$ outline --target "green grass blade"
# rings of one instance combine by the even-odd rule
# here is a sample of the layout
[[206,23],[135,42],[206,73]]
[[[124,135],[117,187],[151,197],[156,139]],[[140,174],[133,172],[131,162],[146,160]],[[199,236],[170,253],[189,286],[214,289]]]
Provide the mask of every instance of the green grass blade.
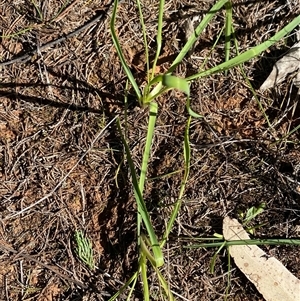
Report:
[[300,245],[300,239],[251,239],[247,240],[233,240],[224,242],[220,242],[206,243],[194,245],[186,246],[183,248],[197,248],[202,247],[206,248],[211,247],[218,247],[223,245],[227,247],[229,246],[240,245],[296,245]]
[[174,300],[173,294],[170,290],[167,282],[162,275],[156,266],[155,260],[149,251],[146,245],[146,244],[150,244],[146,237],[142,234],[141,245],[141,251],[142,249],[141,256],[140,264],[142,275],[142,280],[144,288],[144,300],[149,300],[149,291],[147,278],[146,271],[146,263],[147,259],[148,259],[155,270],[156,274],[157,275],[162,286],[168,298],[168,300]]
[[259,45],[254,47],[235,57],[226,62],[224,62],[208,70],[198,73],[187,78],[188,81],[195,79],[204,77],[220,72],[224,71],[239,65],[257,56],[264,51],[277,42],[289,33],[300,24],[300,15],[297,17],[271,38]]
[[140,98],[141,100],[141,93],[132,73],[127,64],[121,48],[120,44],[116,35],[115,28],[116,15],[118,3],[118,0],[114,0],[114,4],[110,24],[110,29],[112,37],[113,42],[115,46],[117,52],[123,68],[139,100]]
[[156,268],[155,269],[155,270],[161,285],[164,290],[168,301],[175,301],[174,297],[169,287],[168,283],[163,276],[160,271]]
[[248,240],[234,240],[226,241],[226,246],[239,245],[243,244],[244,245],[300,245],[300,239],[250,239]]
[[221,37],[224,33],[224,29],[222,30],[221,30],[216,39],[214,42],[214,43],[209,51],[209,52],[205,58],[199,69],[200,70],[204,69],[205,66],[210,59],[211,55],[216,47],[217,43],[218,44]]
[[29,28],[25,28],[15,33],[14,33],[7,35],[0,35],[0,38],[4,39],[8,39],[12,38],[17,37],[27,32],[28,31],[30,31],[34,29],[34,27],[27,27]]
[[70,2],[70,0],[67,0],[60,8],[54,17],[52,18],[50,22],[56,21],[54,20],[66,9]]
[[151,245],[156,264],[158,267],[163,265],[164,263],[163,255],[153,228],[151,223],[149,214],[146,207],[142,194],[140,190],[138,181],[133,162],[131,157],[130,150],[126,141],[122,133],[121,127],[119,119],[117,119],[117,126],[121,136],[122,141],[124,145],[129,166],[131,174],[135,197],[138,207],[138,211],[141,216],[148,233],[151,243]]
[[[135,288],[138,278],[138,273],[136,273],[132,276],[134,277],[132,286],[131,287],[127,297],[126,300],[129,301],[131,300],[131,297]],[[136,274],[136,278],[135,276]]]
[[[143,300],[148,301],[150,300],[149,295],[149,287],[147,273],[147,261],[146,256],[142,251],[141,253],[140,263],[139,265],[141,269],[141,274],[143,286],[143,290],[144,292],[143,296]],[[143,241],[142,239],[141,241]]]
[[168,71],[168,73],[172,73],[175,69],[177,65],[181,62],[186,55],[193,46],[197,40],[199,36],[203,31],[211,20],[215,15],[224,5],[228,0],[219,0],[210,10],[207,15],[203,18],[201,22],[197,27],[182,49],[172,64]]
[[282,138],[277,141],[276,142],[276,143],[280,142],[284,140],[294,133],[300,129],[300,125],[296,126],[295,128]]
[[156,265],[155,260],[155,259],[150,252],[147,246],[147,245],[150,246],[151,244],[147,238],[143,233],[141,236],[141,242],[140,246],[141,250],[141,253],[146,256],[146,257],[150,262],[154,267]]
[[[159,75],[157,76],[149,83],[149,87],[157,83],[161,83],[161,84],[169,89],[177,89],[183,92],[187,95],[189,95],[190,94],[189,83],[183,78],[178,77],[173,75],[167,74],[163,75]],[[153,97],[152,93],[151,96],[152,97]]]
[[[226,12],[225,31],[225,62],[227,62],[229,60],[230,56],[231,36],[232,22],[232,4],[230,0],[226,3],[225,4]],[[227,69],[225,72],[225,76],[227,76]]]
[[187,183],[190,169],[190,160],[191,154],[189,136],[189,132],[191,120],[191,115],[188,119],[185,131],[184,142],[184,159],[185,165],[184,174],[181,185],[178,199],[176,202],[173,210],[169,220],[161,243],[161,247],[163,247],[167,240],[170,233],[172,229],[176,218],[179,212],[181,206],[182,200],[184,194],[186,183]]
[[213,275],[214,272],[216,259],[217,259],[217,256],[226,244],[226,242],[224,242],[221,244],[220,245],[218,249],[214,254],[210,262],[210,271]]
[[[210,10],[208,13],[197,27],[180,52],[173,62],[166,74],[170,74],[174,71],[177,66],[184,58],[193,46],[197,40],[199,36],[208,24],[210,21],[228,0],[219,0]],[[159,95],[162,88],[162,83],[160,83],[151,91],[152,99],[154,95]]]
[[[145,148],[143,154],[141,170],[139,181],[139,189],[142,196],[144,190],[145,182],[147,174],[149,157],[150,157],[151,148],[154,132],[155,125],[156,123],[156,119],[158,108],[157,104],[155,102],[151,102],[149,105],[149,117],[147,133],[146,140]],[[138,211],[137,224],[137,232],[139,238],[141,234],[141,216],[139,212]]]
[[162,84],[168,88],[173,89],[177,89],[183,92],[188,96],[190,95],[190,91],[189,84],[185,79],[170,75],[167,74],[162,76]]
[[187,100],[186,107],[189,114],[191,116],[195,118],[204,118],[202,117],[204,116],[200,115],[192,110],[190,106],[190,98],[188,95]]
[[[260,101],[257,96],[257,94],[251,83],[246,74],[242,65],[241,63],[240,68],[240,69],[244,78],[254,97],[258,105],[260,110],[264,116],[265,120],[266,120],[269,127],[271,127],[271,124],[267,115]],[[238,42],[235,36],[235,32],[233,26],[232,29],[232,34],[237,55],[239,55],[239,51]]]
[[138,272],[135,272],[131,277],[123,286],[123,287],[116,292],[108,301],[113,301],[117,299],[129,286],[133,281],[134,283],[133,288],[131,290],[134,288],[137,278],[138,274]]
[[[187,95],[187,102],[186,104],[187,110],[190,115],[191,116],[195,118],[199,118],[203,117],[192,110],[190,106],[190,88],[189,84],[185,79],[175,76],[167,74],[163,75],[159,75],[156,77],[151,81],[150,85],[152,85],[157,82],[163,83],[161,84],[166,87],[161,90],[158,94],[159,95],[166,91],[170,89],[177,89],[183,92]],[[154,98],[158,95],[150,95],[148,101],[149,101],[153,98]]]
[[[152,101],[157,97],[167,91],[171,89],[167,87],[163,87],[161,83],[161,82],[151,91],[152,92],[148,94],[146,101],[146,103],[148,103]],[[158,88],[159,86],[160,90],[156,89],[157,86]]]
[[139,188],[142,195],[143,193],[145,183],[146,175],[148,167],[148,163],[150,155],[152,142],[154,133],[154,131],[158,109],[157,103],[153,102],[152,101],[149,105],[149,119],[147,133],[145,148],[143,155],[141,170],[141,172],[139,182]]
[[[171,301],[175,301],[174,297],[169,287],[168,283],[163,276],[159,270],[155,265],[151,257],[152,257],[147,248],[145,243],[148,243],[146,238],[143,238],[142,241],[141,247],[144,248],[144,253],[149,260],[153,267],[159,280],[162,287],[163,288],[168,299],[167,300]],[[144,243],[144,241],[143,239],[145,239],[145,241]]]

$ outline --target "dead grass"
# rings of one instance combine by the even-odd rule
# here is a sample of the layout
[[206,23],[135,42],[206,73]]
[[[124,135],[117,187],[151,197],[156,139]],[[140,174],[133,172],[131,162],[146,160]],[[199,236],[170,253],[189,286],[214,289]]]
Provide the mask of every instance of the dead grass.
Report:
[[[90,146],[97,133],[118,113],[123,120],[124,76],[110,37],[108,20],[104,18],[80,33],[54,46],[37,53],[39,47],[77,29],[107,8],[110,3],[89,1],[75,1],[57,16],[61,3],[57,0],[38,2],[44,17],[41,21],[31,1],[8,1],[0,3],[2,36],[8,36],[30,27],[30,31],[8,38],[1,38],[0,55],[2,63],[25,53],[35,53],[27,63],[18,62],[1,67],[0,106],[0,249],[0,300],[86,300],[91,295],[98,300],[107,300],[136,269],[135,207],[127,165],[123,162],[124,156],[120,138],[114,125],[110,126],[79,163],[80,157]],[[267,203],[267,211],[257,220],[267,224],[256,232],[256,236],[299,237],[300,165],[299,131],[288,138],[295,143],[273,143],[299,124],[299,97],[289,81],[270,93],[259,96],[272,122],[280,121],[273,130],[269,128],[238,69],[231,71],[226,79],[223,74],[192,83],[192,108],[205,115],[205,120],[194,120],[191,127],[192,167],[183,207],[165,252],[169,261],[162,272],[170,282],[173,291],[188,300],[223,300],[226,285],[227,259],[222,253],[217,262],[215,275],[209,274],[209,263],[214,250],[196,250],[182,249],[187,243],[184,237],[209,236],[216,232],[221,233],[222,217],[226,215],[237,216],[238,211],[263,202]],[[163,228],[180,186],[181,173],[169,174],[182,168],[182,144],[186,116],[184,99],[180,93],[173,92],[159,99],[159,113],[146,193],[146,200],[152,215],[152,220],[158,232]],[[255,2],[234,1],[234,20],[241,51],[253,46],[266,39],[299,13],[296,1],[278,1]],[[183,22],[185,17],[205,13],[213,1],[174,1],[167,2],[164,46],[159,67],[161,72],[167,67],[184,42]],[[141,32],[133,2],[124,2],[120,6],[117,28],[127,58],[136,77],[143,85],[145,65],[141,40]],[[130,98],[128,113],[128,137],[134,161],[140,163],[146,127],[145,111],[136,107],[135,99]],[[223,16],[218,16],[199,40],[192,56],[175,72],[183,76],[192,74],[198,68],[209,51],[223,22]],[[277,56],[285,51],[292,41],[288,40],[287,44],[279,43],[261,58],[245,65],[246,72],[254,87],[258,88],[267,76]],[[84,230],[92,240],[98,270],[89,272],[75,257],[72,236],[76,228]],[[229,300],[263,300],[256,290],[238,270],[233,269]],[[284,263],[292,273],[300,277],[298,249],[291,247],[271,247],[265,249]],[[151,2],[145,2],[146,25],[149,29],[150,53],[155,53],[155,30],[156,10]],[[62,184],[46,199],[22,214],[17,214],[49,193],[79,161],[77,166]],[[161,298],[155,275],[149,275],[153,300]],[[212,65],[222,61],[222,48],[215,51],[208,63]],[[136,300],[142,300],[141,291],[135,293]],[[293,105],[297,107],[292,115],[288,109]]]

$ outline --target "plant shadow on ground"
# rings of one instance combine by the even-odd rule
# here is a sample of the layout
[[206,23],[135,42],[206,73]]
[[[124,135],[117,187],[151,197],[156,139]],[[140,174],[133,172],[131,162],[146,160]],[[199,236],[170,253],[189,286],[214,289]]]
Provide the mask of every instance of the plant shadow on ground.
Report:
[[[4,67],[1,71],[0,142],[1,242],[57,269],[53,271],[5,251],[1,252],[0,269],[2,274],[0,299],[20,300],[28,297],[39,300],[84,300],[90,295],[100,300],[106,300],[128,280],[137,267],[136,224],[136,211],[129,174],[119,134],[113,123],[86,156],[58,189],[42,203],[15,218],[9,217],[48,194],[76,163],[100,130],[118,113],[125,125],[123,100],[124,78],[110,38],[107,21],[47,51],[31,62]],[[222,231],[222,219],[225,215],[238,216],[238,212],[266,201],[267,209],[255,222],[267,225],[257,229],[256,237],[293,237],[298,235],[300,195],[298,189],[299,181],[299,144],[273,143],[286,134],[289,124],[292,130],[297,124],[298,112],[288,115],[291,106],[285,99],[296,99],[293,89],[290,94],[287,87],[281,86],[267,96],[261,95],[272,123],[286,115],[277,125],[275,133],[270,130],[238,71],[232,71],[227,78],[222,74],[192,83],[192,106],[206,117],[202,120],[193,120],[191,128],[192,167],[182,210],[170,237],[169,247],[166,251],[168,264],[162,271],[172,285],[172,290],[190,300],[222,300],[226,285],[227,260],[223,253],[218,259],[214,276],[209,273],[209,264],[215,250],[191,250],[182,248],[192,242],[182,241],[187,237],[208,236]],[[176,199],[182,178],[182,143],[186,119],[185,100],[181,93],[174,91],[159,99],[159,113],[145,197],[157,233],[162,233],[171,208]],[[255,2],[235,6],[237,28],[236,35],[243,49],[253,46],[269,24],[269,15],[282,5],[280,1]],[[119,31],[128,61],[142,85],[144,65],[138,67],[142,49],[139,30],[127,22],[136,18],[133,3],[122,3],[120,7]],[[129,105],[127,120],[127,137],[137,169],[141,158],[146,126],[147,111],[137,108],[133,97]],[[93,2],[78,1],[77,6],[70,10],[63,22],[57,22],[51,35],[38,31],[42,44],[83,24],[99,9]],[[176,70],[177,74],[185,76],[198,69],[202,62],[197,59],[208,55],[223,17],[219,17],[209,27],[186,62]],[[182,16],[170,15],[166,26],[164,49],[159,66],[163,72],[177,52],[176,46],[183,44]],[[92,239],[98,270],[91,272],[75,258],[72,235],[75,229],[82,229]],[[261,300],[261,296],[236,268],[232,273],[231,300]],[[30,32],[4,41],[0,56],[9,58],[34,47],[35,36]],[[277,257],[299,278],[299,273],[297,248],[272,246],[265,248],[269,254]],[[245,65],[254,87],[258,89],[273,64],[263,59]],[[30,25],[25,17],[14,23],[15,16],[8,3],[3,26],[13,32]],[[156,16],[150,2],[148,13],[149,36],[154,37]],[[196,13],[191,8],[191,3],[206,12],[212,2],[185,3],[187,17]],[[286,15],[285,21],[279,19],[271,29],[275,31],[296,14],[286,6],[281,9]],[[60,278],[56,270],[83,283],[89,288],[82,289],[71,281]],[[150,270],[149,279],[153,296],[158,292],[157,280]],[[223,48],[219,47],[211,61],[217,64],[222,58]],[[273,57],[286,49],[284,45],[276,45],[272,51]],[[258,24],[251,16],[250,9],[260,14]],[[180,11],[182,4],[174,2],[170,11]],[[299,132],[288,138],[299,142]],[[135,297],[141,301],[141,293],[137,290]],[[269,98],[274,99],[270,106]]]

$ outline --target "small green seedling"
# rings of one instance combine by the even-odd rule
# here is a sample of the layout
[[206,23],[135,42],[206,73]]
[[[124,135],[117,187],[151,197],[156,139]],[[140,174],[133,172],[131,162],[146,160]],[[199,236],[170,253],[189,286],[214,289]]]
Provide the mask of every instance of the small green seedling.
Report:
[[93,255],[93,251],[91,241],[87,238],[84,235],[82,231],[76,231],[74,236],[76,244],[76,247],[75,252],[79,259],[89,267],[89,269],[94,270],[95,268],[95,264]]
[[259,227],[263,226],[263,224],[257,225],[253,227],[247,227],[247,224],[257,216],[263,212],[266,206],[265,202],[258,205],[260,206],[255,207],[255,206],[252,207],[247,210],[246,214],[242,212],[239,213],[239,216],[242,221],[243,225],[246,226],[247,230],[250,234],[254,234],[254,232],[255,228],[259,228]]

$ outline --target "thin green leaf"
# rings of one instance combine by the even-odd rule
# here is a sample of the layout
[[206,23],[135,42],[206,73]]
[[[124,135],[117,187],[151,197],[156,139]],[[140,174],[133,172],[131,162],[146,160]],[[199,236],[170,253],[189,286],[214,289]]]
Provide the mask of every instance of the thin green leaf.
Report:
[[[226,241],[225,245],[223,246],[244,245],[300,245],[300,239],[251,239],[247,240],[234,240]],[[211,243],[206,243],[194,245],[186,246],[183,248],[200,248],[217,247],[221,246],[225,243],[223,242],[215,242]]]
[[289,33],[300,24],[300,15],[297,17],[271,38],[263,43],[250,49],[226,62],[220,64],[208,70],[200,72],[187,78],[188,82],[189,81],[199,78],[205,77],[223,71],[228,70],[245,62],[257,56],[264,51],[277,42]]
[[[184,58],[190,50],[193,47],[199,36],[208,24],[210,21],[228,0],[219,0],[210,10],[207,15],[203,18],[201,22],[197,27],[180,52],[173,62],[166,74],[171,74]],[[154,95],[158,95],[161,94],[162,84],[163,83],[159,83],[149,94],[153,100]]]
[[36,1],[31,0],[31,2],[35,8],[39,16],[39,19],[42,23],[44,20],[44,18],[41,10],[35,2]]
[[139,99],[141,99],[141,93],[132,73],[127,64],[120,45],[117,37],[115,31],[116,11],[117,13],[118,0],[114,0],[114,4],[110,24],[110,29],[112,37],[112,39],[116,49],[123,68],[130,82],[133,87],[138,98]]
[[161,285],[164,290],[168,301],[175,301],[175,299],[169,287],[168,283],[165,279],[160,271],[155,267],[154,267],[159,280]]
[[60,14],[66,9],[69,4],[71,0],[67,0],[60,8],[54,17],[52,18],[50,22],[56,21],[54,20],[58,17],[59,17]]
[[184,175],[181,184],[179,195],[177,200],[175,204],[169,220],[161,243],[161,247],[163,247],[167,240],[173,226],[176,218],[178,215],[181,206],[186,184],[188,180],[190,168],[190,161],[191,153],[189,137],[189,133],[191,120],[191,115],[188,119],[185,131],[184,142],[184,163],[185,161]]
[[210,271],[213,275],[214,272],[215,264],[217,256],[219,253],[223,248],[226,244],[226,242],[223,242],[213,256],[210,263]]
[[204,118],[202,117],[204,116],[200,115],[191,109],[190,104],[190,97],[188,96],[187,98],[186,107],[189,114],[191,116],[195,118]]
[[162,84],[167,87],[173,89],[177,89],[183,92],[188,96],[190,95],[190,91],[189,84],[185,79],[177,77],[178,76],[168,75],[163,75],[162,78]]
[[164,263],[163,255],[153,228],[151,223],[149,214],[146,207],[142,194],[139,187],[140,187],[137,178],[133,162],[131,157],[130,150],[126,141],[122,133],[121,127],[119,119],[117,119],[117,126],[121,136],[122,141],[124,145],[131,174],[135,197],[138,207],[138,211],[141,216],[148,233],[151,243],[152,250],[155,258],[156,264],[158,267],[163,265]]
[[[150,300],[149,295],[149,289],[147,273],[147,261],[146,256],[143,251],[142,253],[141,251],[141,257],[139,267],[140,265],[141,270],[141,274],[143,286],[143,292],[144,290],[143,298],[145,301],[149,301]],[[141,241],[143,241],[142,239]]]
[[[149,103],[159,95],[160,95],[169,90],[173,89],[177,89],[183,92],[188,96],[190,95],[190,91],[189,84],[184,78],[179,78],[179,77],[168,74],[163,74],[165,75],[159,75],[154,78],[149,84],[148,86],[148,90],[149,90],[151,86],[157,83],[159,83],[147,96],[145,103]],[[157,87],[161,87],[158,91]]]
[[163,288],[168,299],[167,300],[171,301],[175,301],[175,300],[167,282],[159,270],[155,265],[153,262],[152,258],[151,260],[151,255],[145,246],[145,244],[144,243],[145,250],[145,254],[149,254],[148,255],[146,255],[155,270],[156,274],[157,275],[161,285]]
[[224,5],[228,0],[220,0],[210,9],[208,13],[202,20],[184,46],[172,64],[168,71],[168,73],[172,73],[175,69],[176,67],[183,59],[192,48],[199,36],[203,31],[211,20],[215,15]]
[[[271,124],[267,115],[263,107],[261,102],[258,97],[256,92],[247,76],[242,64],[240,65],[240,69],[244,78],[254,97],[259,107],[267,122],[269,127],[271,127]],[[232,35],[234,39],[234,43],[237,55],[239,55],[239,51],[238,42],[236,38],[234,29],[232,26]]]
[[[133,285],[131,290],[132,292],[132,290],[135,286],[138,276],[138,272],[135,272],[125,284],[107,301],[113,301],[117,299],[130,285],[133,281]],[[129,295],[130,297],[130,294]]]
[[[156,119],[158,108],[157,104],[155,102],[151,102],[149,106],[149,118],[147,132],[145,148],[143,154],[141,170],[139,181],[139,189],[141,193],[141,195],[143,195],[144,185],[145,187],[145,182],[147,174],[149,157],[150,157],[152,143],[154,132],[156,121]],[[141,216],[138,209],[137,224],[137,229],[138,237],[140,237],[141,233]]]
[[156,118],[158,110],[158,108],[157,103],[153,102],[152,101],[149,105],[149,119],[147,133],[145,148],[144,150],[142,162],[141,171],[139,183],[139,188],[141,192],[142,195],[143,193],[145,183],[146,175],[148,167],[148,163],[150,155],[152,143],[154,132],[156,122]]
[[163,75],[159,75],[154,78],[150,83],[149,86],[151,86],[157,83],[161,83],[161,84],[169,89],[177,89],[183,92],[187,95],[189,95],[190,94],[189,83],[183,78],[178,77],[173,75],[167,74]]
[[[230,56],[231,36],[232,20],[232,4],[230,0],[229,1],[225,3],[226,12],[225,31],[225,62],[227,62],[229,60]],[[227,69],[225,72],[225,76],[227,76]]]
[[294,133],[300,129],[300,123],[299,125],[295,127],[295,128],[282,138],[277,141],[276,140],[276,144],[284,140]]

